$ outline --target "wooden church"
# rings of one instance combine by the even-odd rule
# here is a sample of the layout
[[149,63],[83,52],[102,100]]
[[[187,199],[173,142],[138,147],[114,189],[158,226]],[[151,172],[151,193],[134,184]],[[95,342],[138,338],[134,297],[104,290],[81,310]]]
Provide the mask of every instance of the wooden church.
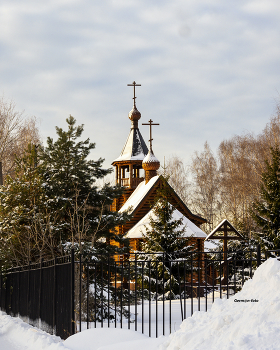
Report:
[[[118,227],[119,232],[125,233],[130,240],[131,251],[140,250],[143,237],[143,232],[145,232],[145,227],[149,225],[150,217],[153,213],[151,206],[154,202],[157,189],[163,185],[164,178],[157,175],[157,171],[160,167],[160,163],[154,154],[152,148],[152,126],[160,124],[154,124],[152,120],[144,124],[150,126],[150,131],[149,150],[139,130],[139,122],[141,114],[136,107],[135,87],[140,85],[134,82],[128,85],[134,88],[133,106],[128,115],[131,122],[131,126],[128,137],[126,141],[119,157],[114,160],[112,164],[115,168],[115,182],[125,187],[125,193],[113,202],[112,210],[121,212],[128,210],[132,215],[132,219],[123,226]],[[185,233],[185,237],[191,237],[191,243],[196,245],[197,249],[203,252],[206,234],[200,229],[200,225],[206,222],[206,220],[192,213],[169,184],[170,190],[170,197],[169,201],[176,209],[174,212],[175,219],[183,218],[183,223],[186,228]]]

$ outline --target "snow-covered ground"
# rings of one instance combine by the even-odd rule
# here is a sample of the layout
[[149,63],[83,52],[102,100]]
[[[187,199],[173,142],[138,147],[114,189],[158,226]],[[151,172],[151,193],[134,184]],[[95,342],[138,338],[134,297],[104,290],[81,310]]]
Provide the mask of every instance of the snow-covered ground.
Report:
[[[173,300],[172,301],[166,300],[163,304],[163,301],[144,301],[144,304],[139,304],[136,309],[134,305],[130,305],[131,319],[134,321],[129,324],[127,319],[123,318],[122,323],[122,328],[125,329],[137,330],[139,332],[152,337],[163,335],[168,335],[180,329],[182,319],[191,316],[192,312],[200,310],[208,310],[211,308],[213,301],[213,294],[212,292],[208,294],[207,299],[201,297],[200,299],[194,298],[192,303],[191,299]],[[220,291],[214,291],[214,299],[220,299]],[[82,322],[82,330],[86,330],[87,326],[86,322]],[[104,320],[103,327],[108,328],[107,320]],[[89,323],[89,328],[95,328],[95,323]],[[114,321],[108,325],[113,328],[115,327]],[[96,324],[96,328],[101,328],[101,324],[100,322]],[[120,329],[120,318],[116,325]],[[226,296],[226,291],[222,291],[222,295]],[[76,327],[79,329],[79,322]],[[230,289],[229,292],[234,293]],[[149,323],[149,318],[152,321]],[[169,314],[171,309],[171,315]]]
[[0,319],[0,349],[3,350],[102,350],[151,350],[157,349],[160,344],[166,339],[166,337],[156,338],[150,338],[133,330],[109,328],[99,328],[86,330],[69,337],[66,341],[62,341],[59,337],[53,336],[27,324],[18,318],[13,318],[1,312]]
[[216,349],[231,350],[236,349],[247,350],[280,349],[280,262],[275,259],[269,259],[261,265],[255,273],[253,279],[246,282],[242,290],[229,299],[216,300],[209,312],[195,312],[193,316],[186,319],[181,325],[179,330],[169,336],[155,338],[151,338],[133,330],[115,328],[89,329],[70,337],[64,342],[59,338],[46,333],[28,325],[17,318],[13,318],[2,313],[0,315],[0,350],[114,350],[126,350],[130,349],[137,350],[188,350],[195,349],[212,350]]

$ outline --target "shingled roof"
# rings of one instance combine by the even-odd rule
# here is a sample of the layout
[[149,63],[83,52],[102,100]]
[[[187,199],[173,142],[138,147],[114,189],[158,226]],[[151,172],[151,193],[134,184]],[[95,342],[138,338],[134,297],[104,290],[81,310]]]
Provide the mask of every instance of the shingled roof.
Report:
[[[123,212],[127,210],[132,214],[131,220],[127,222],[124,226],[124,232],[126,232],[130,229],[142,219],[151,209],[154,203],[154,199],[156,195],[157,190],[162,183],[166,181],[162,176],[154,176],[146,185],[143,180],[137,187],[119,211],[119,212]],[[170,195],[169,202],[182,214],[196,225],[198,226],[206,222],[206,220],[192,213],[186,205],[180,198],[169,184],[167,183],[170,189]]]
[[117,161],[141,160],[145,159],[144,158],[148,153],[148,149],[142,136],[138,128],[131,128],[128,137],[120,155],[112,164]]

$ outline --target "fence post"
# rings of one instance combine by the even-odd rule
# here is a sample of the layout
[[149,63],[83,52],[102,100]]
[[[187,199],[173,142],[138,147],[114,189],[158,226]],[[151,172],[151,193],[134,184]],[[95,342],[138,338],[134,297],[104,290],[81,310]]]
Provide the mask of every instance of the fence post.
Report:
[[29,304],[30,296],[30,274],[31,262],[29,259],[28,270],[28,284],[27,289],[28,287],[27,292],[27,308],[28,322],[29,324],[30,314],[30,302]]
[[258,268],[261,264],[261,248],[259,243],[257,246],[257,266]]
[[72,335],[75,334],[75,261],[74,248],[72,248],[71,251],[71,331]]
[[42,294],[42,268],[43,260],[41,257],[40,264],[40,269],[39,286],[39,292],[38,309],[38,313],[39,323],[38,328],[41,328],[41,310]]
[[53,289],[53,322],[52,320],[53,326],[53,334],[56,335],[56,320],[57,306],[56,308],[57,301],[56,297],[57,293],[57,257],[55,257],[54,260],[54,267],[53,282],[54,280]]
[[2,161],[0,161],[0,186],[4,185],[3,184],[3,178],[2,165]]
[[82,329],[82,310],[82,256],[80,252],[79,257],[79,329],[80,333]]
[[1,266],[0,273],[0,311],[2,308],[2,287],[3,289],[2,280],[2,268]]
[[20,297],[21,293],[20,288],[20,271],[21,270],[17,269],[17,276],[18,282],[17,297],[18,301],[17,306],[17,315],[19,318],[20,314]]
[[9,314],[8,307],[8,293],[9,289],[8,286],[9,276],[10,278],[9,274],[6,274],[5,287],[5,304],[4,311],[8,314]]

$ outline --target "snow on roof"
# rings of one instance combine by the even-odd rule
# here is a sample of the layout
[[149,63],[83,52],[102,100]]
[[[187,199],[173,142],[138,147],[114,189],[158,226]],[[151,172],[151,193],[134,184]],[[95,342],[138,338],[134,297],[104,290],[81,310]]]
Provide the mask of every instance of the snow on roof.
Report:
[[155,163],[155,162],[159,163],[159,161],[155,156],[151,150],[150,149],[148,153],[143,160],[143,163],[151,163],[151,162]]
[[225,223],[226,220],[227,222],[227,219],[223,219],[225,220],[221,220],[223,221],[220,223],[207,235],[206,240],[209,238],[207,237],[209,237],[214,233],[217,228]]
[[208,241],[204,240],[204,251],[206,252],[214,250],[217,250],[218,249],[218,245],[213,241]]
[[[185,225],[186,229],[183,237],[188,237],[192,236],[196,238],[204,238],[207,236],[206,235],[203,231],[187,218],[176,209],[175,209],[173,213],[172,218],[174,220],[178,220],[182,218],[183,218],[183,225],[179,227],[178,226],[178,230],[182,229]],[[146,230],[146,226],[149,230],[150,228],[150,218],[156,219],[156,216],[153,210],[152,208],[138,223],[127,232],[126,237],[129,238],[142,238],[143,236],[143,232],[147,231]]]
[[148,149],[142,136],[139,130],[140,129],[136,129],[132,128],[129,134],[120,156],[116,159],[113,161],[137,160],[143,160],[147,153],[148,153]]
[[130,206],[133,209],[129,212],[133,212],[148,192],[153,186],[157,180],[158,180],[159,176],[155,176],[150,179],[150,180],[146,185],[144,180],[137,187],[122,207],[119,211],[119,212],[123,212],[127,210]]
[[211,240],[211,237],[220,226],[222,226],[225,222],[229,222],[227,223],[236,231],[238,235],[240,235],[241,238],[243,238],[243,237],[238,231],[227,219],[225,219],[221,221],[207,236],[205,240],[207,241],[210,237]]

